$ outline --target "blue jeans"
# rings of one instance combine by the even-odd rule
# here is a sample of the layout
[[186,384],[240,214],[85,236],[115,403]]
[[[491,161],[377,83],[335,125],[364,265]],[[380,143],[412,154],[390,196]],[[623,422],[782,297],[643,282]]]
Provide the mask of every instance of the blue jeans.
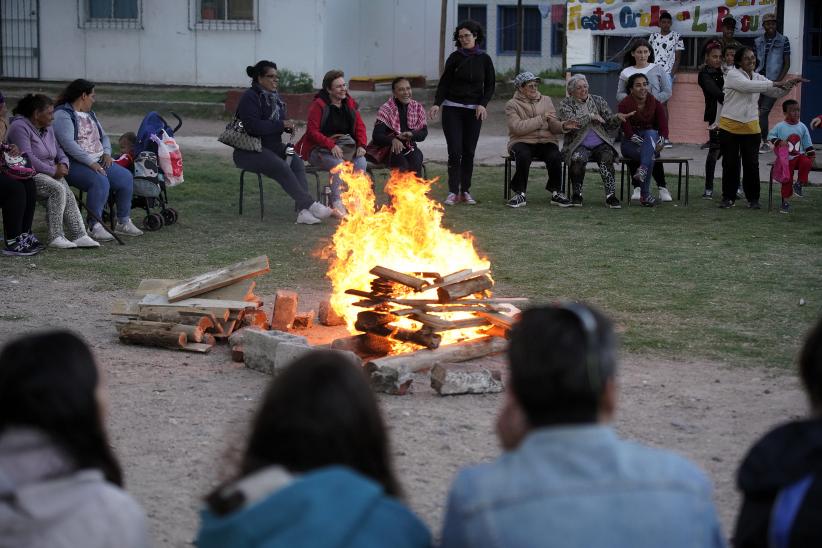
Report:
[[643,130],[635,133],[643,137],[643,141],[642,145],[637,145],[629,139],[625,138],[621,141],[621,150],[623,157],[640,162],[640,167],[645,167],[645,176],[640,183],[641,196],[643,199],[648,197],[650,193],[650,183],[654,160],[657,155],[655,147],[660,134],[655,130]]
[[[309,163],[313,166],[323,170],[330,170],[345,160],[336,158],[326,149],[316,147],[311,152],[309,156]],[[332,175],[331,182],[331,201],[334,202],[340,199],[342,181],[338,175]],[[354,157],[352,161],[355,170],[363,172],[366,170],[367,162],[365,155],[361,157]]]
[[[109,191],[114,194],[117,218],[120,222],[124,222],[130,218],[133,188],[133,177],[130,171],[114,162],[105,171],[105,175],[96,172],[86,165],[73,161],[70,165],[69,172],[65,179],[70,185],[86,193],[86,206],[89,212],[101,219],[103,208],[108,201]],[[97,223],[89,214],[87,221],[90,228]]]

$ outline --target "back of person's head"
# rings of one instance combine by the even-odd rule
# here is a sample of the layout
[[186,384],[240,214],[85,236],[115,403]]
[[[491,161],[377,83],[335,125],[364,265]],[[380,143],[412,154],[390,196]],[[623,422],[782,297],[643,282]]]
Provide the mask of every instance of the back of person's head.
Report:
[[741,68],[742,59],[746,53],[750,52],[756,54],[751,47],[744,46],[738,49],[737,48],[734,58],[734,66],[737,68]]
[[608,381],[616,375],[616,343],[611,322],[597,310],[581,303],[561,303],[554,306],[537,307],[526,310],[511,330],[508,354],[513,394],[526,416],[531,427],[598,422],[602,398]]
[[399,496],[400,492],[390,461],[387,433],[375,398],[364,374],[360,368],[333,351],[314,351],[298,359],[272,381],[257,412],[241,467],[241,475],[246,476],[266,466],[279,465],[295,474],[333,465],[347,466],[380,484],[389,495]]
[[11,112],[15,115],[20,115],[30,119],[36,112],[41,111],[54,103],[49,97],[43,94],[33,94],[29,93],[19,100],[16,106]]
[[731,29],[735,30],[737,25],[736,19],[732,16],[728,15],[722,19],[722,27],[726,29]]
[[797,101],[793,99],[789,99],[785,101],[784,101],[782,105],[782,108],[783,114],[787,114],[789,108],[796,105],[797,106],[799,105],[798,101]]
[[623,60],[623,67],[634,66],[636,63],[633,53],[640,47],[646,47],[649,52],[648,63],[654,63],[655,58],[653,50],[647,40],[643,38],[633,39],[628,50],[625,54]]
[[799,360],[799,365],[800,375],[805,389],[810,401],[813,411],[818,414],[822,412],[822,317],[807,335],[804,345],[800,353]]
[[55,104],[60,105],[68,103],[70,104],[82,96],[84,93],[89,94],[94,90],[95,84],[89,80],[83,79],[76,79],[67,85],[57,99]]
[[89,348],[78,336],[66,331],[52,331],[22,337],[7,344],[0,354],[0,437],[8,429],[18,427],[35,429],[48,436],[73,462],[77,469],[99,469],[109,482],[122,486],[122,472],[108,442],[104,428],[98,393],[100,381],[98,371]]
[[121,144],[127,144],[132,146],[136,144],[137,140],[137,135],[133,132],[124,132],[120,137],[118,141]]
[[322,90],[330,91],[332,84],[336,79],[340,78],[344,78],[344,71],[337,69],[332,69],[325,74],[322,81]]
[[251,81],[256,81],[262,76],[270,69],[277,70],[277,66],[274,62],[267,60],[259,60],[255,65],[246,67],[246,72],[248,76],[253,80]]
[[475,45],[478,45],[484,42],[485,36],[485,32],[483,27],[479,22],[472,20],[465,20],[458,24],[453,34],[453,39],[454,43],[457,48],[461,47],[459,39],[459,32],[461,29],[465,29],[471,32],[475,38]]

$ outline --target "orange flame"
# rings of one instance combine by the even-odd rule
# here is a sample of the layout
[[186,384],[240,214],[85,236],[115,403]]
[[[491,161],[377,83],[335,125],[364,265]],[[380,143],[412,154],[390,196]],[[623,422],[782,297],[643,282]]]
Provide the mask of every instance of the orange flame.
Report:
[[[443,275],[469,268],[476,270],[490,268],[488,258],[480,257],[474,248],[472,236],[468,233],[456,234],[442,227],[443,207],[426,195],[436,180],[424,180],[411,173],[393,171],[384,191],[391,197],[391,204],[382,206],[375,211],[376,198],[372,189],[372,183],[365,173],[354,172],[352,164],[347,162],[336,168],[349,189],[341,196],[350,214],[338,226],[327,254],[332,259],[327,275],[332,282],[333,292],[330,305],[346,320],[349,331],[353,333],[357,312],[365,309],[352,306],[360,297],[344,294],[345,289],[371,290],[370,282],[376,278],[368,272],[377,265],[406,273],[436,272]],[[442,345],[481,335],[478,328],[442,332]],[[408,298],[437,299],[436,289],[418,294],[407,288]],[[407,318],[400,318],[394,325],[410,329],[419,329],[422,325]],[[470,317],[470,313],[456,312],[442,315],[446,319],[453,320]],[[400,351],[413,348],[394,341],[394,351]],[[400,291],[407,289],[398,285]]]

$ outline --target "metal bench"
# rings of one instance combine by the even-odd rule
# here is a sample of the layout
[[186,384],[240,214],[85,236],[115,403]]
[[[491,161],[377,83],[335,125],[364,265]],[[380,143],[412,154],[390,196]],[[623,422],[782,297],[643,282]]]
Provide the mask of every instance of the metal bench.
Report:
[[[678,177],[677,200],[681,201],[683,206],[687,206],[688,202],[689,186],[689,163],[693,158],[675,157],[660,157],[655,159],[655,163],[664,164],[678,164]],[[621,163],[620,186],[620,200],[624,201],[625,173],[625,167],[628,162],[636,162],[632,160],[622,157],[617,160]],[[683,165],[685,169],[685,192],[683,197],[682,190],[682,177]],[[630,205],[630,199],[626,202]]]

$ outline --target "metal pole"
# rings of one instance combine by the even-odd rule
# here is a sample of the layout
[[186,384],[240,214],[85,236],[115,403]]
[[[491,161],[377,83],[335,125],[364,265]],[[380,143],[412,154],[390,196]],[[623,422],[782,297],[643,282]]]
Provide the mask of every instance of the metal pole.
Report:
[[517,0],[517,19],[516,38],[517,40],[516,51],[515,74],[519,74],[521,66],[521,56],[523,44],[523,5],[522,0]]
[[448,0],[441,0],[440,36],[439,53],[439,74],[441,75],[444,69],[445,55],[446,29]]

